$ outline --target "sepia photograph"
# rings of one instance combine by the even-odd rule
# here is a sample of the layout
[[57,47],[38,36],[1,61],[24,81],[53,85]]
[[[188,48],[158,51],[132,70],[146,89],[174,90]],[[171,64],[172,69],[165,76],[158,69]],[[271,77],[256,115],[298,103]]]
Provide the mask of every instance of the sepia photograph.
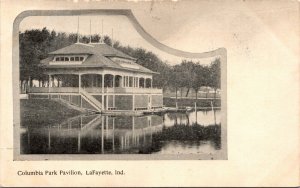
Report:
[[295,187],[299,186],[299,143],[300,107],[299,30],[300,16],[299,1],[292,0],[113,0],[0,0],[0,162],[0,187]]
[[[192,156],[198,159],[226,159],[226,155],[222,146],[226,144],[226,140],[222,139],[221,130],[222,124],[221,117],[225,115],[222,111],[221,96],[225,90],[221,90],[221,75],[222,53],[201,58],[197,57],[183,57],[178,54],[171,54],[164,50],[153,46],[138,32],[131,22],[131,17],[121,15],[120,10],[110,10],[117,15],[93,15],[87,12],[83,15],[60,16],[58,12],[53,11],[54,16],[28,16],[21,21],[19,28],[19,81],[20,113],[20,155],[33,154],[122,154],[153,154],[156,159],[160,159],[160,155],[168,155],[171,159],[182,158],[186,156]],[[147,160],[147,155],[142,157]]]

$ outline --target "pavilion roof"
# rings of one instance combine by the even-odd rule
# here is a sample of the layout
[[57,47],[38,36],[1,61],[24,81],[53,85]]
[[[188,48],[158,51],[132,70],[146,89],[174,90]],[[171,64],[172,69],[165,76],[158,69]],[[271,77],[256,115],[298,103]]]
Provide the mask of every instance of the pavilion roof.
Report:
[[[71,45],[49,53],[50,56],[48,58],[41,60],[41,65],[47,68],[68,68],[91,67],[104,67],[120,69],[127,70],[136,71],[134,72],[155,73],[154,72],[136,63],[135,64],[136,59],[110,46],[104,43],[91,43],[87,44],[81,43],[76,43]],[[51,65],[50,63],[53,59],[53,55],[88,55],[87,59],[80,64],[73,65],[64,64],[60,65],[56,64],[57,65]],[[119,62],[111,60],[111,57],[117,57],[132,60],[131,64],[134,64],[136,68],[130,68],[121,66]]]

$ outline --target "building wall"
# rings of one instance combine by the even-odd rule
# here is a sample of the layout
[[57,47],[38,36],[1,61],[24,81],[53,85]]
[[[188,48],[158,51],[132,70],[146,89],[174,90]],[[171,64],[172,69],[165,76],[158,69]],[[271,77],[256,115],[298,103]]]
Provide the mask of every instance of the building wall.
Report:
[[135,108],[147,108],[148,106],[148,95],[135,95]]
[[75,105],[80,106],[81,105],[81,101],[79,100],[81,100],[81,96],[79,95],[71,95],[71,101],[70,102]]
[[65,100],[66,101],[70,102],[70,95],[61,95],[61,99]]
[[114,107],[113,104],[113,95],[107,95],[108,101],[108,105],[109,109],[110,107]]
[[51,95],[51,99],[59,99],[59,95]]
[[133,108],[133,96],[131,95],[116,95],[115,98],[115,104],[116,110],[132,110]]
[[[107,108],[106,106],[108,102],[108,108],[116,107],[114,108],[117,110],[133,110],[133,105],[136,110],[144,110],[153,107],[162,107],[163,105],[163,99],[162,95],[149,95],[145,94],[147,95],[135,95],[134,98],[134,105],[133,102],[133,95],[115,95],[115,107],[113,102],[114,96],[112,95],[105,95],[103,103],[103,104],[106,110]],[[96,110],[95,108],[86,101],[79,95],[62,94],[62,95],[53,94],[51,97],[53,99],[57,98],[56,99],[60,98],[72,104],[80,107],[82,102],[82,107],[94,110]],[[31,94],[30,93],[29,98],[38,99],[44,99],[48,98],[48,95]],[[93,97],[101,103],[102,103],[102,95],[93,95]],[[149,97],[150,99],[151,104],[149,104]]]
[[152,95],[152,107],[159,107],[163,106],[163,96],[161,95]]

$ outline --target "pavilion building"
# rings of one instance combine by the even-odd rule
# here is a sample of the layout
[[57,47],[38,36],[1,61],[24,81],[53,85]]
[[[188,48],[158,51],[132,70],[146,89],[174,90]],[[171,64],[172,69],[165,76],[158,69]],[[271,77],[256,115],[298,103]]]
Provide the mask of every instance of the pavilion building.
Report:
[[44,71],[44,74],[48,75],[48,83],[47,87],[31,87],[28,91],[30,99],[59,99],[82,108],[88,109],[104,113],[114,111],[134,111],[151,110],[163,107],[163,102],[162,89],[152,88],[153,75],[158,74],[136,63],[137,59],[130,56],[102,42],[96,43],[91,42],[87,44],[78,42],[50,53],[46,59],[41,60],[40,64]]

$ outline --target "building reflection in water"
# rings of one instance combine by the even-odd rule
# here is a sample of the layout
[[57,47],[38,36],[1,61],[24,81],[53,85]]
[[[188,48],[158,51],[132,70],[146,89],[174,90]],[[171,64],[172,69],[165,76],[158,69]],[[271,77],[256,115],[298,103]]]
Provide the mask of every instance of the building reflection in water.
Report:
[[[120,154],[125,153],[129,154],[144,153],[153,153],[163,151],[163,145],[156,140],[163,131],[177,124],[184,124],[186,125],[195,123],[197,121],[192,117],[196,114],[166,114],[162,116],[153,115],[145,116],[110,116],[96,115],[82,116],[71,118],[59,124],[53,125],[49,125],[48,127],[24,126],[26,130],[21,132],[21,153],[24,154]],[[174,142],[166,143],[166,147],[170,147],[170,143]],[[199,148],[199,143],[194,147]],[[202,117],[198,113],[197,117]],[[205,120],[203,115],[202,120]]]
[[[139,146],[145,146],[151,144],[152,134],[162,130],[163,124],[162,117],[158,116],[153,116],[133,117],[129,116],[121,117],[114,117],[108,116],[95,115],[91,116],[83,116],[72,118],[60,124],[46,127],[46,128],[27,127],[27,131],[21,134],[22,153],[103,153],[122,153],[127,150],[131,150]],[[23,138],[27,136],[27,140]]]

